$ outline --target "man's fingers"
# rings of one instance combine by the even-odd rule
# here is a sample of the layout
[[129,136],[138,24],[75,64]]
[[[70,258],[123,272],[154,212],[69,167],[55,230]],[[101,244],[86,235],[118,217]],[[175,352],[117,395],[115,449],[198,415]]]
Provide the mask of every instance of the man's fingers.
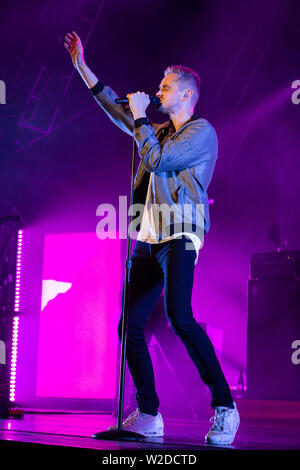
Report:
[[143,92],[137,91],[137,92],[125,95],[128,96],[126,97],[137,95],[141,95],[148,96],[147,94]]
[[65,48],[69,51],[71,52],[74,50],[66,43],[64,43]]
[[72,43],[71,45],[66,39],[64,44],[70,48],[68,49],[73,49]]
[[78,39],[69,33],[65,36],[66,43],[67,42],[73,47],[75,47],[77,45],[78,41]]
[[75,39],[71,36],[70,35],[66,35],[65,38],[65,40],[72,44],[76,44],[77,40],[78,39]]

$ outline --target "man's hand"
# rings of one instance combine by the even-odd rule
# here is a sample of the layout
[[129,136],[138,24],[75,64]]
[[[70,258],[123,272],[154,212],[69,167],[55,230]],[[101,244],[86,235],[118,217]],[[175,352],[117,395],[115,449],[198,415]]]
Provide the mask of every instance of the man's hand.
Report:
[[146,117],[146,109],[150,103],[150,99],[148,94],[146,94],[143,92],[138,92],[131,94],[127,94],[127,97],[129,101],[129,105],[135,119]]
[[74,67],[77,69],[84,64],[84,52],[83,48],[82,43],[79,37],[75,32],[76,31],[72,31],[71,35],[70,33],[66,34],[64,46],[69,52],[71,56]]

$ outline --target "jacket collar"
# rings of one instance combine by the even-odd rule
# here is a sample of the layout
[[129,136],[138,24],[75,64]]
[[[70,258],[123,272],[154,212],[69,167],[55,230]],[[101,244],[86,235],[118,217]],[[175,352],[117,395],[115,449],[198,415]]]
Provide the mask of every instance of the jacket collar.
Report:
[[178,131],[176,131],[176,130],[173,124],[172,120],[169,120],[168,122],[168,126],[170,130],[171,135],[172,135],[179,131],[180,129],[188,123],[197,119],[199,119],[199,117],[194,113],[191,117],[190,119],[189,119],[185,122],[184,123]]

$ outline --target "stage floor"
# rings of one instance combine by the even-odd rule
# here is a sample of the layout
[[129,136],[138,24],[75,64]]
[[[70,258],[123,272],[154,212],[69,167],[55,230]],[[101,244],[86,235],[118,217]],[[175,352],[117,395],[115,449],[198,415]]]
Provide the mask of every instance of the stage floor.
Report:
[[[59,446],[84,449],[112,450],[137,450],[150,449],[155,452],[163,450],[195,450],[199,451],[220,450],[220,446],[210,446],[205,444],[204,437],[211,425],[208,419],[196,421],[190,421],[170,419],[164,419],[165,425],[165,436],[161,438],[148,438],[142,441],[111,441],[97,440],[91,437],[96,432],[105,430],[112,424],[116,424],[117,419],[107,414],[80,413],[76,412],[72,413],[32,413],[25,410],[24,419],[0,419],[0,452],[2,447],[9,444],[32,445]],[[234,443],[230,446],[222,446],[221,450],[241,451],[280,450],[291,451],[300,450],[300,402],[269,402],[242,400],[237,403],[241,419],[241,423]]]

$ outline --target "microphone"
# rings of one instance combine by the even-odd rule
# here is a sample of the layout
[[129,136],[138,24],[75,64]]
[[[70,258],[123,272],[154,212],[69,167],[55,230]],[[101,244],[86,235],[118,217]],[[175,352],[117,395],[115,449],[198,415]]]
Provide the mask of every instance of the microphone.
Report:
[[[156,106],[160,104],[160,99],[156,96],[149,96],[150,100],[150,104]],[[115,99],[115,103],[119,104],[128,103],[129,101],[127,97],[125,98],[121,98]]]

